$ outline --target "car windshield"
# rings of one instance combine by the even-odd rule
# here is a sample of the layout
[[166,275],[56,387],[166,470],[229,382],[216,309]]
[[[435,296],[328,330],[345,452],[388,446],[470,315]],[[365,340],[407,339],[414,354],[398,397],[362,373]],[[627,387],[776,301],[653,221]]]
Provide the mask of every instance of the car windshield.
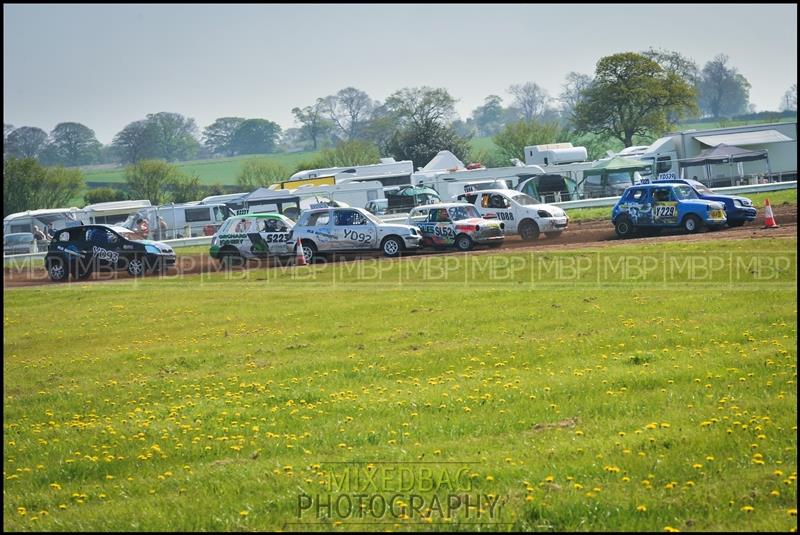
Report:
[[472,218],[479,218],[481,217],[476,208],[468,205],[469,206],[458,206],[449,208],[448,210],[451,220],[455,221],[467,219]]
[[532,205],[541,204],[537,200],[529,195],[522,193],[512,196],[511,199],[512,199],[521,205]]
[[673,188],[674,193],[677,199],[680,200],[697,199],[698,197],[694,190],[690,186],[686,185],[681,185]]
[[703,184],[699,182],[692,182],[692,186],[699,192],[705,194],[713,194],[713,191],[709,188]]
[[382,221],[368,211],[364,210],[365,211],[359,211],[360,214],[364,215],[367,219],[373,223],[378,225],[382,224]]
[[124,238],[130,240],[135,240],[142,239],[140,235],[133,232],[129,229],[123,227],[115,226],[112,230]]

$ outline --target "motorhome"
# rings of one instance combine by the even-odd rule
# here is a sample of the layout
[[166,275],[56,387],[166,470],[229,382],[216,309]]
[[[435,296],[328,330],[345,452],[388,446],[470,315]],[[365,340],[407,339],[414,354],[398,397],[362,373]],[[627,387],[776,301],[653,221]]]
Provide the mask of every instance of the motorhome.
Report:
[[82,210],[86,217],[81,220],[87,224],[104,224],[115,225],[123,222],[132,214],[144,208],[151,206],[150,200],[127,200],[92,204],[85,206]]
[[331,185],[330,179],[333,178],[333,184],[341,184],[356,181],[379,181],[384,186],[410,185],[410,177],[414,170],[411,160],[396,161],[392,158],[381,158],[378,164],[344,167],[335,167],[300,171],[291,176],[288,180],[277,185],[272,189],[289,189],[293,187],[290,183],[296,181],[314,181],[313,185]]
[[45,231],[50,234],[54,231],[62,229],[71,224],[75,224],[86,219],[86,215],[76,207],[64,208],[32,210],[10,214],[3,219],[3,234],[18,233],[34,233],[34,226],[38,226],[40,230]]
[[[655,141],[638,157],[655,165],[654,177],[658,179],[685,178],[696,178],[707,185],[731,185],[738,183],[797,180],[797,122],[753,125],[702,130],[693,130],[671,133]],[[742,161],[697,162],[696,158],[706,150],[722,144],[762,152],[765,157]],[[643,178],[654,178],[648,174],[642,173]]]

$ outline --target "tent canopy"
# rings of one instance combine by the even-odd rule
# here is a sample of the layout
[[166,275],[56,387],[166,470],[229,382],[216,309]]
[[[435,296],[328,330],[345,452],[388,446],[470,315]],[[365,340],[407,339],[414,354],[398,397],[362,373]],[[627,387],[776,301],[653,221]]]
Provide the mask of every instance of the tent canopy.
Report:
[[767,151],[763,150],[759,150],[755,151],[729,145],[723,143],[709,149],[702,151],[697,157],[680,161],[680,167],[699,166],[714,164],[736,163],[741,162],[758,160],[767,158]]
[[616,171],[634,171],[648,168],[653,164],[650,162],[646,162],[641,160],[616,156],[609,159],[600,160],[590,168],[584,171],[584,175],[589,174],[601,174],[605,171],[613,172]]
[[700,136],[694,138],[701,142],[712,147],[722,144],[733,145],[748,145],[792,141],[792,139],[773,129],[768,130],[760,130],[756,131],[714,135]]

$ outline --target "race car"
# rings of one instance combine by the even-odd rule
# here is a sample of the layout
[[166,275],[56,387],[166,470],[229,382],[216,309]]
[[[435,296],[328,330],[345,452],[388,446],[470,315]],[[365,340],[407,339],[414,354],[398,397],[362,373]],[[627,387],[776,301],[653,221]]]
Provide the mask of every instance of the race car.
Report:
[[497,220],[484,220],[473,205],[465,203],[440,203],[413,208],[407,219],[406,224],[415,225],[419,228],[423,237],[423,244],[439,248],[453,246],[462,251],[470,250],[475,244],[488,245],[494,247],[502,245],[504,238],[504,223]]
[[265,258],[269,256],[289,256],[293,254],[293,250],[287,246],[287,241],[294,224],[292,220],[280,213],[256,213],[254,214],[245,214],[231,217],[224,222],[212,238],[209,255],[224,264],[228,264],[252,258]]
[[653,184],[641,184],[628,187],[612,209],[612,219],[617,235],[621,237],[630,237],[640,230],[659,232],[663,228],[682,228],[690,233],[695,233],[705,225],[711,229],[720,229],[727,221],[724,205],[718,202],[700,199],[693,189],[687,184],[666,183],[662,184]]
[[329,253],[381,250],[385,256],[394,257],[399,256],[405,249],[418,249],[422,243],[422,236],[417,227],[403,224],[386,224],[364,209],[337,207],[307,210],[303,212],[292,230],[287,245],[293,251],[296,243],[300,241],[306,263],[310,263],[317,256]]
[[738,227],[744,225],[746,222],[755,220],[757,214],[757,210],[753,205],[751,200],[745,197],[719,194],[714,192],[705,185],[697,180],[687,179],[660,179],[651,182],[655,184],[668,183],[681,183],[689,185],[701,199],[719,202],[724,205],[727,219],[727,225],[730,227]]
[[524,193],[514,190],[495,189],[466,193],[457,197],[473,205],[484,218],[497,218],[505,224],[505,233],[519,234],[523,240],[532,241],[539,239],[540,233],[544,233],[547,238],[556,238],[567,228],[569,219],[565,212],[559,207],[543,203]]
[[163,270],[175,264],[176,258],[174,250],[166,244],[149,240],[138,239],[136,234],[130,230],[119,226],[95,224],[68,227],[55,232],[49,246],[44,260],[46,268],[51,279],[57,282],[67,281],[70,276],[79,280],[89,277],[93,272],[103,270],[126,270],[131,276],[140,276],[149,271]]

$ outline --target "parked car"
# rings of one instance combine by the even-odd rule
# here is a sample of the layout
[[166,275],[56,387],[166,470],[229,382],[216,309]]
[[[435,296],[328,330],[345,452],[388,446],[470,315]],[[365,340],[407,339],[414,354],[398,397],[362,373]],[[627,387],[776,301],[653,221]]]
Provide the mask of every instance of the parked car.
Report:
[[387,213],[388,207],[388,199],[385,198],[381,199],[369,200],[365,207],[366,210],[375,215],[383,215]]
[[287,241],[294,224],[292,220],[282,214],[274,213],[255,213],[230,217],[222,225],[212,239],[209,254],[213,258],[225,263],[243,259],[256,258],[265,258],[269,256],[288,256],[293,254],[293,250],[287,246]]
[[648,230],[659,231],[664,228],[682,228],[691,233],[695,233],[705,225],[712,229],[718,229],[725,225],[727,220],[723,203],[701,199],[691,186],[684,184],[664,183],[662,184],[642,184],[628,187],[612,209],[612,219],[617,235],[621,237],[628,237],[640,230]]
[[514,190],[497,189],[467,193],[458,197],[474,205],[484,218],[497,218],[505,224],[505,234],[513,233],[519,234],[523,240],[537,240],[542,232],[549,238],[554,238],[558,236],[567,228],[569,219],[565,212],[559,207],[542,203],[527,194]]
[[663,179],[653,181],[654,184],[667,183],[676,183],[687,184],[693,189],[700,199],[719,202],[724,205],[727,219],[727,225],[731,227],[738,227],[744,225],[746,222],[755,220],[757,214],[757,210],[753,205],[751,200],[745,197],[719,194],[714,192],[701,182],[691,179]]
[[409,215],[405,224],[418,226],[423,237],[423,244],[435,247],[446,247],[453,246],[462,251],[470,250],[476,244],[496,247],[502,245],[504,238],[504,223],[498,220],[485,220],[473,205],[465,203],[442,203],[413,208]]
[[169,246],[159,242],[137,239],[132,231],[123,227],[110,225],[86,225],[71,227],[56,231],[45,255],[45,266],[51,279],[57,282],[66,281],[71,276],[76,279],[86,279],[93,271],[104,270],[126,270],[131,276],[140,276],[149,271],[163,270],[175,264],[176,258],[174,250]]
[[292,231],[287,245],[293,250],[298,239],[301,243],[306,262],[311,262],[316,256],[329,253],[374,250],[381,250],[385,256],[393,257],[398,256],[406,249],[418,249],[422,243],[422,236],[416,227],[402,224],[386,224],[363,208],[324,208],[304,211]]
[[32,232],[22,232],[18,233],[11,233],[3,236],[3,253],[6,255],[25,254],[38,253],[38,248],[37,241]]

